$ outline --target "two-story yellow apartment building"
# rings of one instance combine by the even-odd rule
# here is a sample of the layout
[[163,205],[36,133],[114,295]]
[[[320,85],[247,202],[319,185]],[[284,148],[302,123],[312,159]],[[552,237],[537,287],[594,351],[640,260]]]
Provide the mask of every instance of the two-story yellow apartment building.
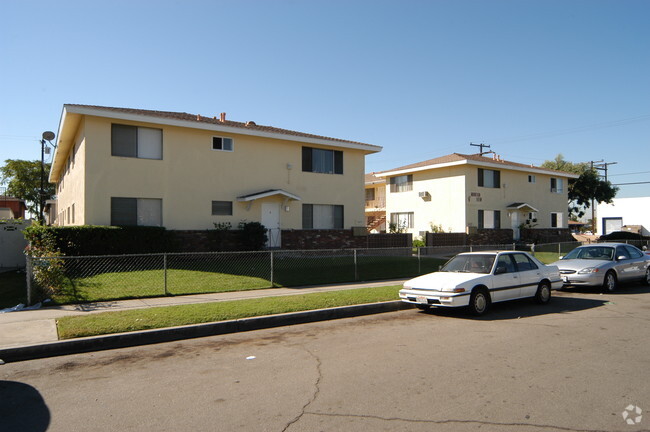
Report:
[[213,229],[215,223],[230,223],[234,228],[241,220],[261,222],[277,240],[280,229],[340,229],[365,225],[364,206],[364,177],[365,155],[381,151],[381,147],[358,142],[332,138],[261,125],[251,121],[243,123],[227,120],[224,112],[218,118],[185,113],[80,105],[64,105],[57,137],[57,145],[49,180],[57,185],[57,225],[130,225],[163,226],[169,229],[190,230]]
[[575,174],[507,161],[495,156],[453,154],[373,174],[386,180],[386,215],[388,223],[401,230],[422,236],[426,232],[438,230],[445,232],[471,232],[475,229],[513,229],[514,238],[519,239],[519,228],[566,228],[568,221],[568,179],[579,177]]

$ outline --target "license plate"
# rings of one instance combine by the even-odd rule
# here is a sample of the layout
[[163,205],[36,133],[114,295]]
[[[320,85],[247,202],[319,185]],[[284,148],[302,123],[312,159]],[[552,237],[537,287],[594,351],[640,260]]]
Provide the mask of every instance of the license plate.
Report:
[[422,304],[428,304],[428,298],[424,296],[417,296],[416,298],[416,302]]

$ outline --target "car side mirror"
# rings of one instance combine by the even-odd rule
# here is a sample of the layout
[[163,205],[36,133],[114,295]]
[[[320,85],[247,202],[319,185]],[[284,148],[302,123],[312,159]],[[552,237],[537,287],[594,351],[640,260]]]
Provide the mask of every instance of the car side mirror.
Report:
[[564,257],[565,256],[561,255],[559,256],[559,260],[562,260]]
[[620,256],[619,256],[615,259],[618,261],[624,260],[628,258],[627,257],[622,255]]
[[495,275],[502,274],[507,272],[507,267],[503,266],[497,266],[495,270]]

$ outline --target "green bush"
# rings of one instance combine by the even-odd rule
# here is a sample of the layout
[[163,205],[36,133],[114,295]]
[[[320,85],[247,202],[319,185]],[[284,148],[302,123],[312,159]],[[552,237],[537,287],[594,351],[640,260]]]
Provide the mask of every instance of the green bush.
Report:
[[247,222],[243,221],[239,224],[241,243],[245,250],[251,250],[251,251],[263,249],[268,239],[267,234],[268,230],[260,222]]
[[163,227],[124,227],[102,226],[74,226],[64,227],[33,225],[24,231],[26,238],[32,247],[37,247],[41,249],[45,246],[48,251],[68,256],[127,254],[150,253],[164,252],[174,249],[169,233]]

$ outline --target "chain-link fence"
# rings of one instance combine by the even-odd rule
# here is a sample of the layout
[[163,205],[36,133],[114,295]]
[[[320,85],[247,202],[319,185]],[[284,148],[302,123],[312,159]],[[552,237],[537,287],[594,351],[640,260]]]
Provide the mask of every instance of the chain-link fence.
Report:
[[35,257],[28,257],[27,268],[28,300],[29,304],[51,295],[58,303],[71,303],[175,295],[251,290],[283,286],[289,287],[413,277],[435,271],[450,258],[459,252],[489,250],[510,250],[517,249],[531,251],[544,262],[553,262],[580,244],[574,242],[533,246],[516,244],[476,246],[318,250],[286,250],[255,252],[174,253],[138,255]]

